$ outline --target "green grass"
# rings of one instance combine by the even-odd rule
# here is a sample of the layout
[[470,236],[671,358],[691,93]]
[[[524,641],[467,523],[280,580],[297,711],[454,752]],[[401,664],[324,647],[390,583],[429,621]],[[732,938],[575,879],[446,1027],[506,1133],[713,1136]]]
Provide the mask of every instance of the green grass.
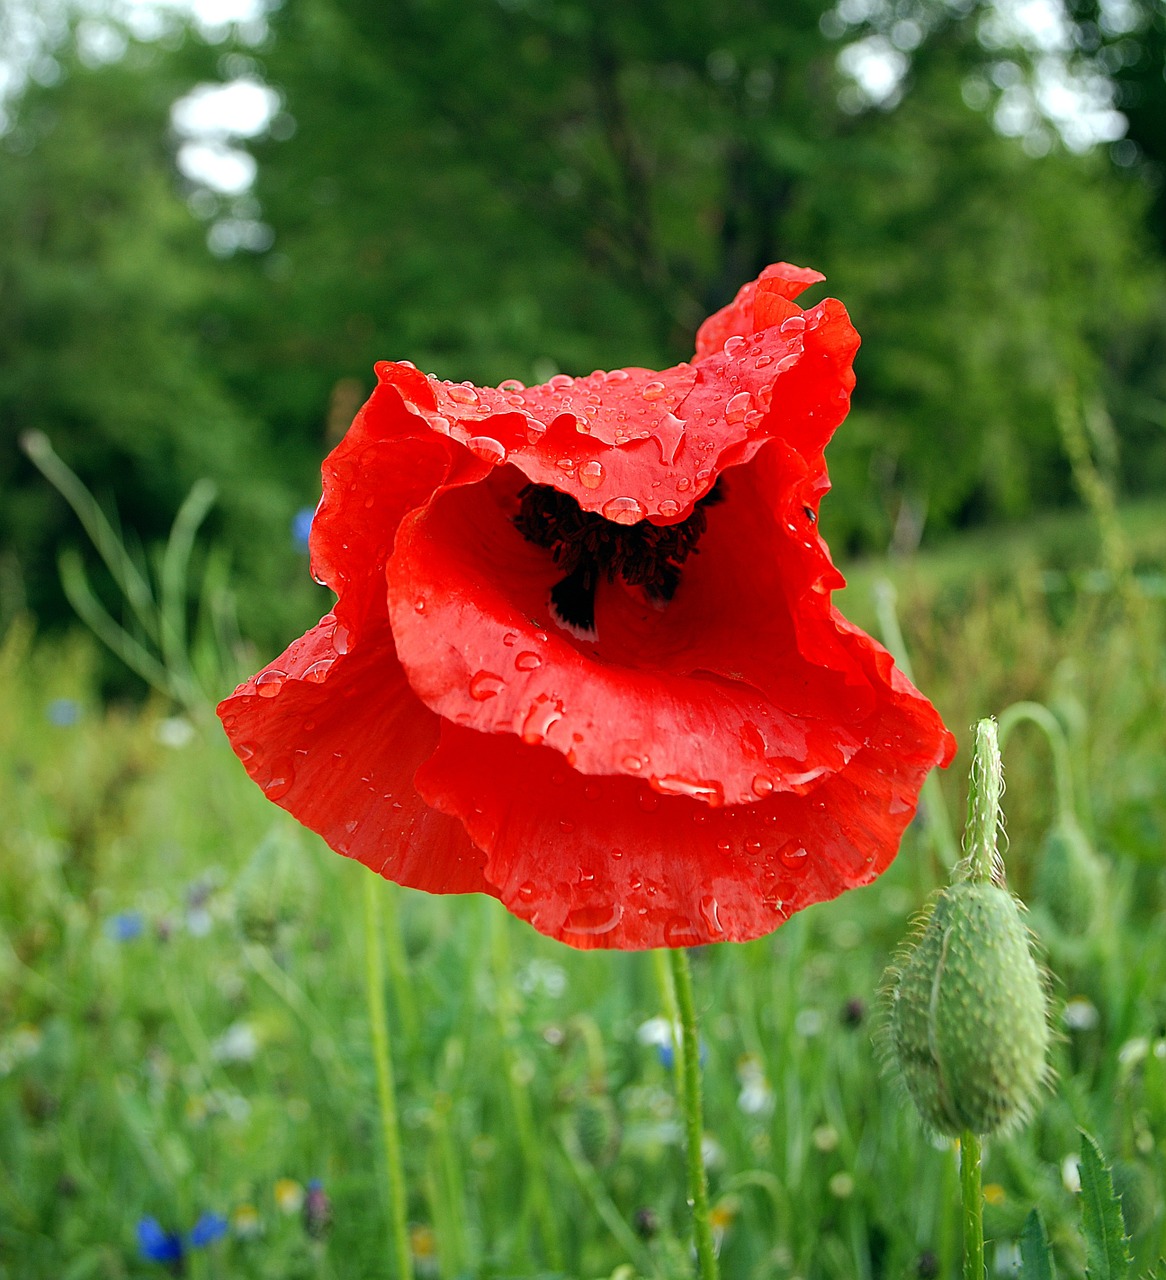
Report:
[[[262,799],[212,725],[187,726],[162,706],[103,707],[95,700],[94,651],[87,640],[36,643],[18,623],[0,647],[0,788],[0,1277],[6,1279],[159,1276],[164,1268],[138,1259],[134,1227],[144,1214],[186,1231],[202,1212],[255,1208],[261,1229],[191,1253],[190,1275],[201,1278],[389,1277],[393,1270],[363,976],[361,868],[344,861]],[[1162,605],[1152,586],[1166,565],[1161,508],[1127,521],[1145,602],[1134,619],[1089,571],[1097,560],[1082,521],[964,542],[891,569],[917,677],[961,739],[961,757],[942,783],[952,815],[962,815],[967,725],[1023,697],[1045,701],[1067,726],[1084,826],[1107,863],[1101,921],[1085,939],[1059,936],[1038,900],[1031,918],[1046,943],[1058,1020],[1057,1079],[1032,1125],[987,1147],[988,1239],[1014,1242],[1032,1205],[1041,1206],[1064,1275],[1081,1275],[1085,1263],[1063,1167],[1087,1126],[1116,1165],[1141,1274],[1166,1250],[1166,732],[1163,725]],[[390,1008],[418,1275],[611,1277],[691,1275],[681,1126],[668,1069],[635,1032],[663,1009],[651,955],[580,954],[539,937],[488,900],[432,898],[385,885]],[[914,914],[943,875],[919,823],[879,883],[799,915],[768,939],[693,954],[697,1003],[709,1055],[703,1072],[711,1183],[725,1279],[875,1280],[956,1272],[959,1246],[957,1162],[951,1147],[928,1139],[880,1065],[871,1039],[880,977]],[[1053,806],[1048,748],[1030,729],[1019,729],[1005,751],[1010,883],[1028,896]],[[332,1227],[317,1240],[276,1200],[279,1181],[321,1179],[332,1203]],[[872,626],[869,593],[884,566],[857,566],[843,607]],[[119,942],[112,933],[118,913],[139,913],[142,936]],[[52,724],[53,699],[76,700],[76,724]],[[1095,1023],[1066,1028],[1060,1012],[1068,999]],[[635,1233],[647,1209],[658,1227],[651,1239]]]

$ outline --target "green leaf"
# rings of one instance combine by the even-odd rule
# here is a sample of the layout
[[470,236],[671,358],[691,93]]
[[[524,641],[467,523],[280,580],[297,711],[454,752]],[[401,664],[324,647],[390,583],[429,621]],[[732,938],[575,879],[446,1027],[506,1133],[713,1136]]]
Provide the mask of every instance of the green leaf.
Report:
[[1082,1160],[1080,1169],[1083,1231],[1085,1237],[1087,1265],[1086,1272],[1090,1280],[1123,1280],[1131,1274],[1132,1260],[1128,1251],[1120,1202],[1113,1189],[1111,1174],[1094,1139],[1082,1129]]
[[1020,1238],[1020,1245],[1022,1264],[1020,1274],[1022,1280],[1056,1280],[1056,1270],[1043,1221],[1039,1209],[1035,1208],[1027,1216]]

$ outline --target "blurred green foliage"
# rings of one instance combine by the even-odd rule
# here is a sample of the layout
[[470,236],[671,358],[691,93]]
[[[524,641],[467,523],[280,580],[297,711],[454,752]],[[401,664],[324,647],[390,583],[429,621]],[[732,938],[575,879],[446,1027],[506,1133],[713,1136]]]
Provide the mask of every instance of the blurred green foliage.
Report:
[[[1017,515],[1069,499],[1073,485],[1058,437],[1055,400],[1070,385],[1097,407],[1098,451],[1134,491],[1166,487],[1166,233],[1161,214],[1163,15],[1149,0],[1126,5],[1120,31],[1104,6],[1073,0],[1062,59],[1082,72],[1112,75],[1131,138],[1075,155],[1036,117],[1024,137],[1003,137],[991,113],[1046,57],[990,27],[998,5],[932,1],[760,4],[535,0],[286,0],[255,45],[235,34],[217,44],[181,27],[103,62],[66,39],[13,103],[0,151],[0,584],[13,614],[22,592],[42,616],[62,611],[54,566],[57,545],[77,537],[68,512],[11,445],[23,431],[44,430],[66,461],[148,541],[161,537],[194,479],[212,477],[223,495],[215,530],[235,557],[244,631],[269,647],[317,604],[287,527],[294,511],[315,501],[318,461],[371,386],[374,359],[407,358],[440,375],[488,382],[686,358],[697,323],[772,259],[821,268],[864,334],[853,413],[831,449],[836,495],[826,506],[826,531],[845,549],[911,547],[921,534]],[[198,188],[176,170],[170,105],[191,88],[245,77],[276,87],[283,105],[251,148],[259,164],[254,188],[237,197]],[[880,103],[845,71],[840,54],[875,47],[904,75]]]

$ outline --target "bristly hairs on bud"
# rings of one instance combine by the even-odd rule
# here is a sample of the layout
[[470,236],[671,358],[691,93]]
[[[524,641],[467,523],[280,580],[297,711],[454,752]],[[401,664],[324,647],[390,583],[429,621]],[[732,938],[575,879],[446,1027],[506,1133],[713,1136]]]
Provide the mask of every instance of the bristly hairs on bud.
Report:
[[1023,906],[1004,886],[1004,866],[998,850],[1003,777],[994,720],[977,723],[963,858],[953,871],[951,883],[932,898],[884,979],[885,1019],[879,1034],[885,1064],[899,1078],[928,1128],[947,1135],[988,1134],[1015,1128],[1028,1118],[1040,1089],[1049,1080],[1048,1051],[1051,1036],[1045,978],[1033,955],[1033,941],[1022,917]]

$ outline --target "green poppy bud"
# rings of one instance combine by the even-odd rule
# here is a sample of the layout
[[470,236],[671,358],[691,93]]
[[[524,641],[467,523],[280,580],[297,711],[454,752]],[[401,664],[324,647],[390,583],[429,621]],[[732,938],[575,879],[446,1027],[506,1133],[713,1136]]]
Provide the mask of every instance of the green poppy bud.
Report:
[[955,870],[956,881],[937,895],[888,982],[889,1010],[886,1028],[887,1050],[923,1120],[936,1131],[953,1136],[963,1133],[989,1134],[1023,1122],[1047,1073],[1046,1059],[1050,1039],[1046,992],[1019,902],[1003,886],[1003,869],[996,847],[1002,777],[994,723],[985,720],[978,725],[965,846],[968,857]]
[[1061,816],[1045,836],[1034,884],[1034,899],[1045,907],[1056,926],[1065,934],[1078,938],[1089,932],[1095,921],[1105,890],[1105,868],[1073,817]]
[[580,1101],[575,1111],[575,1132],[581,1150],[591,1163],[600,1167],[611,1165],[618,1153],[622,1137],[620,1121],[614,1103],[606,1092],[588,1092]]

